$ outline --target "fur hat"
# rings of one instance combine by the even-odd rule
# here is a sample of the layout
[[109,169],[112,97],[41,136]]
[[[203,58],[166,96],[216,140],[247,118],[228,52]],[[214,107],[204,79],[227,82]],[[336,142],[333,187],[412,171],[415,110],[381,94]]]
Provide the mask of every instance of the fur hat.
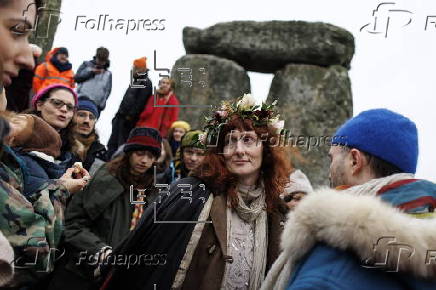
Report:
[[153,128],[141,127],[132,129],[130,133],[127,141],[124,147],[123,151],[126,153],[132,151],[138,151],[147,150],[153,153],[157,157],[159,157],[161,153],[161,147],[162,139],[159,133],[160,132]]
[[406,173],[416,173],[418,154],[418,137],[416,125],[409,119],[395,112],[385,109],[373,109],[362,112],[348,121],[338,129],[332,141],[332,145],[343,145],[361,150],[377,157],[396,166]]
[[37,116],[28,114],[21,114],[16,116],[22,116],[26,118],[27,124],[25,128],[17,134],[15,135],[11,145],[14,147],[21,147],[21,150],[25,152],[36,151],[44,153],[55,158],[60,157],[60,151],[62,143],[61,138],[57,131],[45,121],[41,118]]

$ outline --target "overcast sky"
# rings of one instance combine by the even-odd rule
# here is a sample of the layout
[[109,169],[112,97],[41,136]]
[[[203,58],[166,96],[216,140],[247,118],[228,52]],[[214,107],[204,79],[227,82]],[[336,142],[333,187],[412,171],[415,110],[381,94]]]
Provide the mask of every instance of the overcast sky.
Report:
[[[436,29],[435,25],[436,17],[427,17],[436,15],[436,0],[392,1],[396,5],[383,5],[378,14],[378,22],[375,30],[372,12],[383,1],[363,0],[317,0],[293,1],[289,0],[249,1],[222,0],[218,1],[153,1],[127,0],[123,1],[103,0],[63,0],[61,21],[56,35],[54,45],[68,47],[70,54],[70,60],[75,71],[83,60],[90,60],[98,46],[105,46],[110,50],[111,68],[113,75],[113,89],[106,108],[98,122],[97,127],[103,143],[107,142],[111,132],[111,121],[129,84],[129,74],[133,59],[147,55],[152,82],[157,85],[158,73],[153,71],[153,50],[157,51],[157,67],[171,68],[175,61],[185,54],[182,39],[182,29],[186,26],[205,28],[220,22],[239,20],[253,20],[257,21],[282,20],[322,21],[345,28],[355,36],[356,50],[350,71],[355,115],[364,110],[382,107],[391,109],[404,115],[416,122],[419,131],[420,155],[418,166],[417,177],[429,179],[436,182],[436,155],[434,151],[436,147],[436,77],[433,69],[436,65]],[[159,19],[155,23],[156,31],[147,31],[143,29],[132,31],[109,29],[110,22],[106,23],[105,32],[92,25],[98,21],[100,15],[107,15],[107,19],[119,20]],[[250,73],[252,92],[257,98],[266,98],[273,74]],[[389,16],[389,26],[385,25]],[[365,24],[369,25],[361,29]]]

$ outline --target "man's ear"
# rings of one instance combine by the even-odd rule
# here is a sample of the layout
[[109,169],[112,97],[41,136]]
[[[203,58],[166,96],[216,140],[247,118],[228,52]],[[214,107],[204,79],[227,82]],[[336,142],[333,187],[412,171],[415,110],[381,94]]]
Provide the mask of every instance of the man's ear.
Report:
[[349,162],[351,162],[351,174],[354,175],[358,175],[367,164],[368,164],[366,158],[362,152],[357,149],[353,148],[352,148],[349,153],[350,158]]

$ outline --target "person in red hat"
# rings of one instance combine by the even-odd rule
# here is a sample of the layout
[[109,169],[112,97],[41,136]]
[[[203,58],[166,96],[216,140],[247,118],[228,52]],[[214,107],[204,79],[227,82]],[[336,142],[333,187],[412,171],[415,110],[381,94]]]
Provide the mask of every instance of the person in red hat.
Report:
[[123,98],[116,114],[112,121],[112,132],[107,145],[108,147],[108,157],[111,157],[122,144],[124,144],[127,139],[129,132],[134,128],[145,105],[152,94],[152,83],[148,76],[147,59],[146,57],[142,57],[134,60],[131,75],[131,82]]
[[157,130],[150,128],[134,128],[131,132],[121,155],[99,168],[86,188],[73,197],[66,212],[65,231],[65,240],[71,250],[68,256],[67,266],[58,272],[53,281],[50,289],[91,289],[96,280],[95,275],[98,275],[98,266],[100,261],[110,254],[112,248],[117,246],[137,225],[146,207],[152,203],[157,196],[158,191],[153,184],[153,168],[161,153],[161,145],[162,139]]

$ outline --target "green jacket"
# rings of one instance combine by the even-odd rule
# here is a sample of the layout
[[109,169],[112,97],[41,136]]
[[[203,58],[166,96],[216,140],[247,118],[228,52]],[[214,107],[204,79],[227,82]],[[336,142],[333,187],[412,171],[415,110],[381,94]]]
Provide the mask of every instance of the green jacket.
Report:
[[8,285],[13,287],[32,285],[53,270],[54,261],[62,255],[61,251],[57,249],[62,233],[64,224],[64,211],[69,192],[55,180],[50,180],[41,186],[39,190],[28,198],[21,194],[23,187],[23,177],[20,165],[20,159],[6,146],[2,146],[0,150],[0,211],[1,215],[0,222],[0,230],[9,241],[14,250],[14,261],[15,275],[13,280]]
[[[130,201],[130,196],[129,189],[122,186],[118,179],[109,173],[106,166],[102,166],[96,173],[86,188],[81,192],[74,195],[68,207],[66,214],[66,227],[65,232],[66,242],[70,251],[70,258],[66,268],[84,277],[92,278],[92,272],[96,265],[96,261],[92,258],[102,247],[107,246],[115,247],[129,234],[129,230],[134,209],[134,205]],[[152,202],[157,195],[157,191],[153,189],[147,197],[148,205]]]

